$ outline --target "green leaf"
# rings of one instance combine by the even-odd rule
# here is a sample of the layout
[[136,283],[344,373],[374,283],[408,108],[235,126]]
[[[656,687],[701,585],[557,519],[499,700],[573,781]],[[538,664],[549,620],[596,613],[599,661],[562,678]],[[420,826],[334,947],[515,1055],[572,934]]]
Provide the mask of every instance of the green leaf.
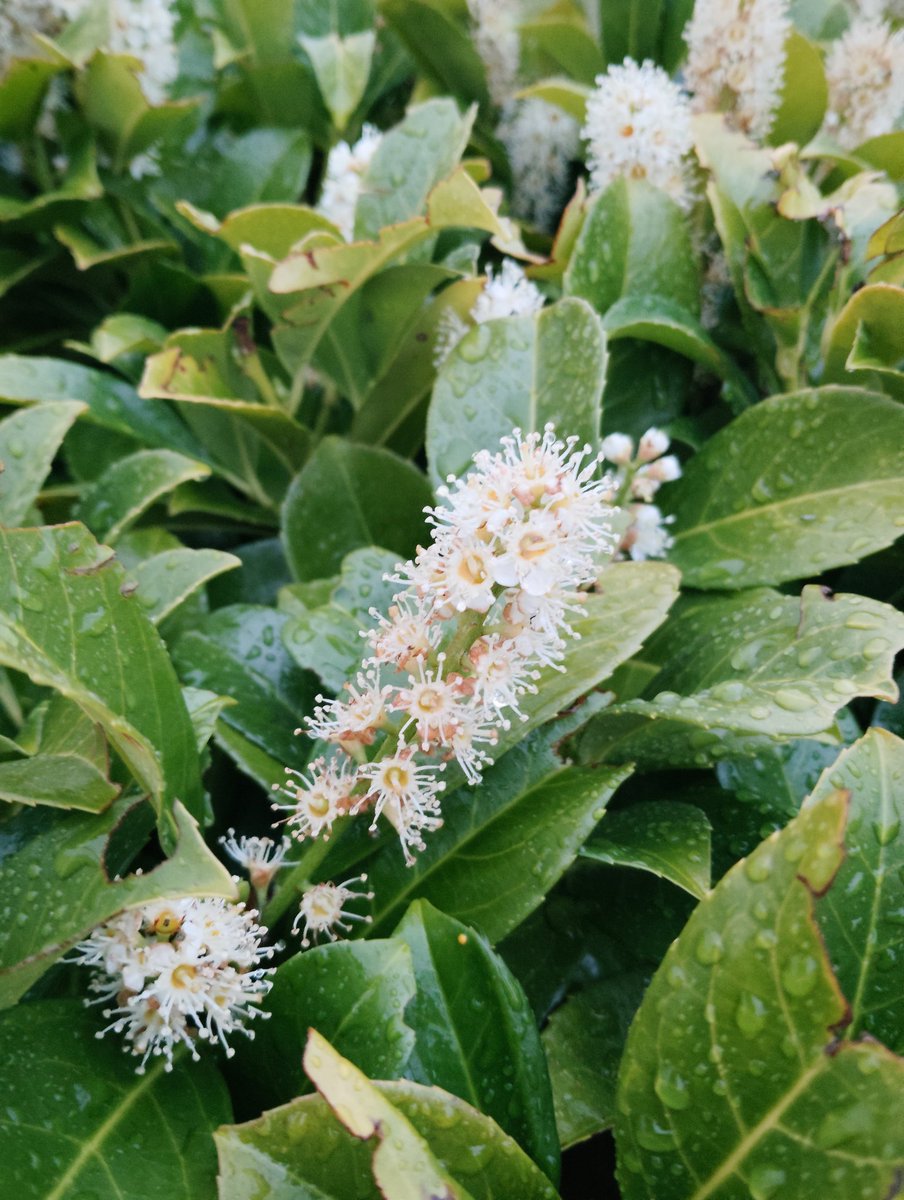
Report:
[[[304,1096],[247,1124],[221,1128],[215,1135],[219,1157],[220,1200],[252,1200],[263,1184],[270,1200],[383,1200],[390,1193],[379,1190],[371,1175],[372,1146],[344,1130],[321,1095]],[[465,1181],[473,1200],[499,1200],[502,1196],[528,1200],[556,1200],[556,1191],[520,1148],[489,1118],[442,1090],[405,1080],[371,1085],[418,1133],[447,1172]],[[443,1192],[445,1200],[461,1199],[461,1191]],[[332,1148],[329,1155],[322,1154],[325,1146]]]
[[230,605],[204,617],[177,641],[172,656],[183,682],[231,697],[236,703],[225,710],[218,724],[217,737],[245,770],[266,788],[284,780],[284,766],[300,768],[307,762],[308,740],[293,736],[302,714],[310,710],[314,690],[313,681],[294,665],[280,637],[288,615],[262,605]]
[[618,1068],[630,1023],[639,1005],[647,983],[645,976],[638,972],[622,972],[587,987],[571,996],[553,1012],[542,1036],[552,1084],[557,1126],[563,1150],[611,1127],[615,1119],[615,1102]]
[[880,372],[880,383],[884,374],[899,378],[904,355],[898,334],[904,314],[904,289],[885,283],[874,283],[861,288],[849,299],[828,331],[825,359],[825,377],[828,382],[840,382],[850,377],[849,373],[864,369]]
[[828,102],[828,91],[822,57],[818,48],[798,31],[792,28],[785,46],[785,60],[781,92],[768,139],[771,144],[778,147],[790,141],[804,147],[821,128]]
[[475,101],[485,108],[490,104],[485,69],[467,29],[467,13],[464,6],[455,0],[379,0],[380,10],[403,41],[423,71],[440,85],[441,89],[468,102]]
[[582,17],[577,19],[548,14],[520,23],[519,32],[522,43],[522,55],[535,56],[550,63],[550,70],[566,72],[572,79],[589,87],[593,87],[596,76],[605,72],[606,65],[598,44]]
[[119,787],[111,783],[93,763],[75,754],[37,754],[32,757],[8,763],[0,763],[0,799],[13,803],[29,805],[48,805],[60,808],[71,808],[89,812],[100,812],[119,794]]
[[142,403],[131,385],[114,374],[58,359],[35,356],[10,355],[0,356],[0,397],[6,403],[23,404],[43,402],[80,401],[89,407],[85,418],[102,427],[140,440],[149,446],[174,449],[196,457],[203,453],[200,445],[176,416],[165,405],[153,406]]
[[198,758],[191,726],[173,669],[162,642],[134,599],[123,593],[125,574],[107,547],[99,546],[82,526],[75,524],[0,533],[0,663],[25,672],[37,684],[53,688],[76,703],[92,720],[99,723],[142,787],[153,797],[162,838],[168,841],[172,832],[170,808],[177,797],[194,812],[200,811],[201,793]]
[[901,1127],[895,1116],[904,1094],[904,1064],[876,1042],[837,1042],[849,1015],[813,920],[815,898],[831,886],[842,860],[846,811],[845,794],[835,792],[813,806],[733,868],[695,912],[656,973],[631,1029],[619,1077],[617,1133],[619,1179],[625,1200],[703,1200],[715,1196],[763,1196],[818,1194],[828,1200],[893,1191],[904,1149]]
[[580,737],[580,761],[641,761],[649,765],[704,766],[723,757],[755,749],[763,739],[811,736],[831,730],[836,712],[857,695],[894,696],[898,693],[890,673],[895,653],[904,643],[904,617],[891,607],[856,595],[828,594],[813,584],[797,599],[764,588],[723,598],[696,598],[683,606],[644,651],[653,661],[665,663],[646,690],[647,697],[611,707],[594,717]]
[[[159,899],[196,895],[235,898],[235,886],[228,873],[207,848],[193,819],[178,802],[173,809],[177,834],[173,857],[146,873],[113,878],[118,860],[113,855],[111,840],[135,821],[143,841],[150,823],[143,818],[150,811],[131,797],[122,797],[101,815],[59,812],[46,807],[24,810],[6,822],[0,880],[7,918],[0,929],[0,1008],[12,1005],[67,950],[99,924],[124,909]],[[29,914],[24,923],[12,918],[16,911]]]
[[541,430],[547,422],[554,421],[561,436],[575,436],[595,447],[598,441],[606,360],[605,340],[597,317],[585,302],[567,298],[531,316],[511,317],[479,324],[460,341],[439,370],[428,415],[426,442],[431,477],[437,484],[449,474],[465,474],[477,449],[497,449],[500,438],[518,427],[524,431]]
[[676,203],[661,190],[645,182],[619,179],[608,186],[591,204],[564,276],[565,294],[585,298],[601,315],[624,296],[656,296],[676,304],[693,317],[699,312],[699,272],[685,218]]
[[153,623],[157,625],[164,620],[190,596],[212,578],[241,566],[241,560],[234,555],[214,549],[191,549],[183,547],[165,550],[146,559],[129,572],[136,585],[136,597]]
[[292,247],[313,231],[324,231],[338,234],[334,225],[324,216],[315,210],[302,205],[279,203],[260,203],[233,210],[221,221],[211,213],[202,211],[187,202],[180,202],[177,207],[179,212],[205,233],[218,238],[236,252],[247,245],[265,255],[278,259],[288,255]]
[[482,936],[422,900],[411,905],[394,934],[410,946],[417,990],[406,1017],[415,1032],[416,1042],[407,1074],[419,1082],[436,1085],[457,1096],[496,1120],[553,1180],[559,1171],[559,1153],[548,1073],[535,1022],[520,985]]
[[732,358],[715,343],[697,318],[673,302],[658,296],[628,295],[617,301],[605,312],[602,323],[610,344],[626,337],[654,343],[681,354],[707,368],[731,385],[734,393],[745,406],[758,398],[751,384],[737,367]]
[[376,35],[374,30],[368,29],[342,36],[333,33],[320,37],[301,36],[298,40],[311,61],[321,94],[336,127],[340,132],[344,131],[349,119],[361,100],[366,89],[374,51]]
[[851,808],[845,839],[846,856],[832,888],[817,908],[817,917],[838,982],[851,1005],[851,1020],[845,1031],[846,1038],[876,1037],[899,1053],[904,1049],[904,991],[896,966],[904,944],[901,915],[904,910],[904,839],[900,836],[904,809],[904,742],[885,730],[873,729],[850,748],[823,775],[806,804],[817,804],[836,787],[848,790]]
[[663,494],[663,506],[676,515],[670,556],[690,586],[736,589],[759,583],[777,583],[816,574],[830,567],[853,562],[891,543],[902,532],[901,515],[904,504],[904,408],[887,398],[857,389],[830,387],[771,397],[747,411],[709,440],[686,467],[683,477]]
[[213,1064],[179,1062],[171,1074],[165,1071],[163,1058],[154,1059],[145,1074],[139,1076],[113,1033],[100,1043],[94,1037],[102,1023],[96,1010],[86,1012],[76,1000],[43,1000],[25,1005],[0,1017],[0,1085],[10,1102],[0,1119],[4,1149],[4,1171],[8,1186],[17,1196],[59,1200],[85,1200],[90,1197],[134,1195],[138,1179],[141,1195],[149,1200],[194,1200],[214,1193],[216,1162],[211,1134],[230,1114],[229,1096]]
[[0,80],[0,137],[13,141],[23,140],[32,135],[34,123],[38,120],[50,81],[63,68],[61,63],[35,58],[20,58],[16,55],[11,62],[5,62],[4,76]]
[[536,83],[519,90],[517,94],[519,98],[538,98],[555,107],[559,108],[581,125],[585,123],[587,102],[592,92],[592,88],[565,78],[553,78]]
[[85,411],[85,405],[75,402],[59,402],[45,404],[10,415],[0,422],[0,525],[13,526],[21,525],[42,486],[65,434],[79,415]]
[[184,482],[205,480],[210,474],[210,467],[172,451],[164,450],[145,450],[123,458],[105,471],[95,484],[84,496],[75,513],[99,538],[112,543],[150,507],[162,497]]
[[405,1009],[416,992],[410,949],[400,937],[362,942],[337,942],[298,953],[277,968],[272,990],[261,1005],[272,1017],[257,1026],[254,1046],[240,1047],[230,1070],[248,1111],[274,1107],[312,1089],[302,1070],[302,1056],[309,1028],[315,1028],[369,1076],[398,1077],[405,1072],[416,1037],[405,1019]]
[[348,443],[334,436],[324,439],[288,491],[282,513],[283,541],[290,566],[298,580],[310,580],[335,575],[347,553],[359,547],[381,545],[405,558],[414,555],[418,545],[428,537],[422,509],[432,502],[432,491],[421,473],[411,464],[384,450]]
[[401,1200],[419,1195],[439,1196],[451,1200],[473,1200],[470,1194],[446,1173],[414,1126],[358,1071],[344,1060],[315,1030],[310,1031],[304,1059],[305,1070],[334,1113],[353,1136],[368,1140],[377,1139],[372,1165],[374,1179],[386,1200]]
[[477,787],[458,790],[443,802],[443,827],[431,835],[412,867],[405,868],[399,848],[391,839],[367,864],[368,878],[375,895],[374,922],[377,929],[389,928],[398,920],[410,900],[422,897],[447,913],[482,930],[494,943],[509,933],[539,905],[550,888],[562,876],[601,817],[608,799],[630,773],[630,768],[586,770],[564,766],[550,746],[550,733],[540,730],[497,761]]
[[599,862],[649,871],[672,882],[700,900],[704,898],[710,885],[711,826],[704,812],[691,805],[670,801],[652,801],[635,804],[628,808],[607,815],[599,834],[584,846],[581,855]]

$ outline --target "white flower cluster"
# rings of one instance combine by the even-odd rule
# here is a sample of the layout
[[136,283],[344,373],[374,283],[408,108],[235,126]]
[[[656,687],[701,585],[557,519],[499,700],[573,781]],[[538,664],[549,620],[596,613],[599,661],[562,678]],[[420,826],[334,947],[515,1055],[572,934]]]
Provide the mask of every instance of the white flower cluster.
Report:
[[689,100],[663,69],[648,60],[640,65],[627,57],[622,65],[611,66],[606,74],[597,77],[595,90],[588,99],[585,123],[580,135],[587,141],[592,189],[601,191],[618,178],[644,179],[665,191],[683,208],[688,208],[692,201],[688,160],[692,139]]
[[266,931],[254,921],[255,914],[221,899],[189,898],[157,902],[129,909],[99,926],[75,948],[74,962],[96,969],[89,989],[97,995],[96,1003],[115,1002],[103,1012],[113,1022],[96,1036],[112,1031],[123,1034],[133,1053],[143,1056],[138,1071],[142,1074],[150,1057],[163,1055],[167,1072],[172,1069],[174,1048],[183,1043],[196,1061],[198,1041],[219,1041],[228,1057],[234,1053],[225,1038],[237,1030],[253,1037],[245,1022],[262,1012],[255,1004],[269,992],[272,969],[259,966],[275,952],[260,945]]
[[893,31],[888,22],[875,16],[855,18],[846,31],[832,46],[826,62],[826,73],[829,90],[829,106],[825,126],[845,148],[854,149],[866,140],[892,131],[904,109],[904,30]]
[[685,30],[688,54],[685,70],[686,85],[694,95],[694,106],[697,111],[727,111],[729,118],[738,128],[756,138],[764,138],[770,130],[782,87],[786,41],[791,29],[787,0],[696,0],[692,17]]
[[334,223],[348,242],[353,238],[356,206],[362,189],[363,177],[381,141],[381,132],[373,125],[364,125],[359,139],[352,145],[344,141],[337,143],[329,153],[318,209],[322,214]]
[[[494,273],[492,266],[487,267],[485,284],[470,311],[470,319],[476,324],[511,316],[528,316],[540,311],[544,303],[544,295],[526,276],[523,270],[514,260],[505,259],[498,274]],[[445,311],[439,323],[433,357],[434,365],[439,368],[470,327],[451,307]]]
[[[340,815],[368,812],[372,830],[384,815],[399,835],[406,862],[413,862],[412,850],[424,848],[424,834],[442,825],[440,802],[445,764],[454,759],[470,783],[478,783],[500,733],[521,713],[520,698],[535,689],[539,666],[559,666],[572,631],[569,616],[580,608],[582,587],[597,578],[601,553],[614,550],[609,500],[614,481],[596,478],[599,459],[572,439],[562,442],[548,426],[543,434],[514,432],[497,453],[479,452],[473,473],[439,490],[441,505],[427,511],[434,530],[432,543],[392,577],[403,586],[388,613],[367,635],[371,653],[341,699],[320,699],[313,717],[307,718],[308,734],[336,746],[332,757],[315,760],[304,775],[291,771],[283,791],[291,803],[280,806],[295,837],[326,837]],[[302,907],[307,930],[318,928]]]
[[573,118],[557,107],[535,97],[521,101],[513,101],[505,106],[497,133],[506,148],[513,177],[512,204],[517,215],[544,230],[551,229],[560,211],[567,187],[571,161],[578,157],[580,149],[579,125]]
[[501,105],[508,99],[516,84],[520,61],[520,42],[518,23],[520,15],[518,0],[466,0],[473,25],[474,44],[486,70],[488,89],[495,104]]
[[618,497],[632,519],[618,547],[620,556],[627,554],[636,561],[663,557],[674,542],[665,528],[672,518],[666,518],[652,501],[662,483],[674,481],[681,476],[681,468],[677,457],[665,453],[669,447],[669,437],[661,430],[651,427],[640,439],[636,452],[632,438],[622,433],[609,434],[602,442],[603,458],[617,468]]

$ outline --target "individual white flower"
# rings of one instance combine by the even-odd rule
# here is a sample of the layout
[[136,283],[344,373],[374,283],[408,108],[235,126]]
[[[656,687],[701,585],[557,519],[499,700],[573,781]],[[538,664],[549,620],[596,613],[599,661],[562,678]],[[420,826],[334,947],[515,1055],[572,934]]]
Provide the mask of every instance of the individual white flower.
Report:
[[758,139],[764,138],[770,131],[783,84],[786,41],[791,29],[787,0],[696,0],[692,17],[685,29],[688,54],[684,75],[687,86],[694,96],[695,111],[727,111],[729,119],[736,127]]
[[371,828],[375,830],[377,820],[385,813],[399,835],[406,861],[410,865],[414,860],[409,848],[424,849],[422,830],[434,830],[441,826],[439,795],[446,785],[439,777],[443,765],[417,763],[415,748],[407,745],[401,737],[394,754],[364,765],[358,769],[360,777],[369,781],[370,789],[356,807],[373,804],[373,818]]
[[516,84],[520,61],[520,41],[518,29],[519,11],[518,0],[468,0],[468,8],[473,25],[474,44],[486,70],[488,88],[494,103],[501,105],[508,99]]
[[888,22],[877,18],[858,17],[832,46],[826,62],[826,74],[829,90],[829,107],[825,126],[844,147],[854,149],[866,140],[893,131],[904,108],[904,30],[893,31]]
[[355,769],[340,761],[327,761],[322,756],[309,764],[307,773],[291,768],[284,768],[290,778],[285,785],[273,785],[273,789],[288,797],[290,804],[274,804],[274,810],[289,813],[283,820],[292,836],[300,841],[309,838],[322,838],[327,840],[337,819],[349,811],[352,803],[352,793],[357,780]]
[[678,85],[671,80],[665,71],[648,60],[641,65],[626,57],[622,66],[611,66],[606,74],[597,77],[595,90],[588,99],[585,123],[580,135],[588,142],[588,162],[593,190],[602,190],[617,178],[644,179],[668,193],[681,207],[688,208],[692,200],[688,172],[688,157],[692,143],[689,101]]
[[561,109],[537,98],[506,104],[497,133],[507,151],[513,179],[512,207],[516,215],[544,230],[550,231],[555,224],[566,196],[572,161],[580,155],[579,123]]
[[234,1053],[225,1039],[236,1030],[254,1036],[245,1023],[262,1012],[255,1004],[269,992],[271,969],[259,966],[275,952],[261,945],[266,930],[254,921],[255,914],[223,900],[191,897],[146,905],[119,915],[99,926],[76,949],[74,961],[96,969],[90,987],[100,1003],[116,998],[116,1005],[103,1011],[113,1022],[96,1036],[112,1031],[122,1033],[131,1051],[143,1058],[137,1072],[142,1073],[150,1056],[164,1056],[166,1071],[172,1070],[173,1050],[182,1043],[197,1061],[197,1042],[218,1040],[229,1057]]
[[329,742],[370,744],[386,715],[385,704],[387,689],[381,684],[378,670],[370,670],[358,673],[354,681],[347,682],[345,688],[350,698],[346,701],[335,699],[326,699],[318,694],[313,716],[305,718],[309,735]]
[[356,206],[362,189],[363,177],[380,144],[382,135],[378,129],[371,125],[365,125],[359,138],[352,146],[342,140],[332,148],[329,154],[318,209],[322,214],[334,223],[348,242],[353,238]]
[[633,460],[634,454],[634,442],[628,435],[616,432],[609,435],[602,440],[601,447],[601,453],[605,460],[615,465],[625,465]]
[[637,462],[646,463],[665,453],[670,444],[670,439],[664,431],[651,426],[642,436],[638,445]]
[[289,839],[284,838],[277,842],[269,837],[243,836],[236,838],[234,829],[229,829],[228,834],[219,839],[225,850],[247,873],[252,887],[259,892],[266,892],[275,874],[282,868],[290,843]]
[[673,538],[668,534],[666,526],[672,518],[664,518],[660,510],[656,505],[648,503],[631,505],[628,510],[632,517],[632,523],[622,544],[634,561],[664,557],[673,542]]
[[371,900],[375,894],[353,889],[352,884],[367,881],[367,875],[363,874],[340,884],[327,882],[314,885],[303,894],[299,909],[292,926],[292,932],[297,934],[299,924],[303,922],[301,945],[306,948],[324,934],[332,941],[339,940],[337,930],[348,932],[352,927],[348,922],[370,923],[373,917],[346,911],[345,907],[349,901],[362,899]]
[[535,284],[528,280],[523,270],[512,259],[505,259],[498,274],[494,274],[492,266],[487,267],[486,282],[471,310],[471,316],[477,324],[504,317],[533,315],[543,307],[544,297]]
[[385,663],[406,670],[412,662],[426,658],[438,645],[441,633],[440,624],[433,619],[428,608],[411,595],[402,595],[395,598],[385,617],[374,608],[370,614],[377,622],[377,626],[365,634],[375,663]]
[[494,633],[478,639],[469,650],[468,657],[471,673],[468,679],[475,701],[489,713],[493,713],[503,729],[510,726],[507,714],[512,713],[520,719],[526,719],[520,707],[520,700],[525,694],[537,692],[535,680],[540,676],[531,666],[531,662],[520,654],[514,641],[505,638],[500,634]]

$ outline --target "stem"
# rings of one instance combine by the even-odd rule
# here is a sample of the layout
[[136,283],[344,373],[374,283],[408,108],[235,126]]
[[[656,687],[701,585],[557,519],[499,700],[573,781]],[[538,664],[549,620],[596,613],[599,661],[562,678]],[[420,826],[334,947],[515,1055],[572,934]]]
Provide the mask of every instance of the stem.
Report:
[[[331,846],[331,842],[321,838],[310,844],[290,872],[284,876],[268,904],[264,907],[261,922],[270,929],[282,917],[293,902],[306,888],[310,881],[310,876],[323,860]],[[334,830],[339,831],[344,827],[349,818],[345,817],[335,822]]]
[[458,618],[458,626],[445,653],[447,666],[451,670],[457,670],[461,667],[463,658],[473,644],[484,624],[485,614],[468,610]]

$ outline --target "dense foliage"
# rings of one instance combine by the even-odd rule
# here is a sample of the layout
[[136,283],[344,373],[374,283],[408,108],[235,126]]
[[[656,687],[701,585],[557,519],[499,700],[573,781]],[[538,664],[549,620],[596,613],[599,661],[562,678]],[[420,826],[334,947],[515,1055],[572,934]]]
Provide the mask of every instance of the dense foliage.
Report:
[[894,668],[904,644],[904,129],[904,38],[900,5],[817,0],[210,0],[0,0],[0,1065],[3,1178],[17,1198],[531,1200],[622,1195],[627,1200],[884,1200],[904,1179],[904,719]]

